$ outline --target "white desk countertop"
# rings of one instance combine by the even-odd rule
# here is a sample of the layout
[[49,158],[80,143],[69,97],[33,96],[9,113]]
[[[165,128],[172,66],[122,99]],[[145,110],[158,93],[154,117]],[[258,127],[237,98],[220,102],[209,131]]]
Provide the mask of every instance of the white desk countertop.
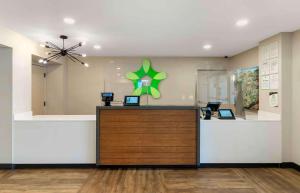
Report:
[[[96,121],[96,115],[38,115],[34,116],[20,116],[15,118],[15,121]],[[201,119],[201,123],[202,121],[207,122],[227,122],[246,121],[253,121],[251,122],[260,121],[281,121],[279,120],[256,120],[250,119],[252,120],[246,120],[242,118],[238,118],[237,116],[236,120],[222,120],[215,117],[212,117],[211,120],[207,120]]]
[[[32,116],[32,112],[30,111],[28,112],[16,114],[14,116],[14,121],[96,121],[96,115],[40,115]],[[211,120],[205,120],[201,119],[201,122],[241,122],[246,121],[250,122],[265,121],[280,121],[280,116],[274,116],[276,115],[268,116],[264,116],[264,114],[260,113],[263,116],[248,117],[245,119],[236,116],[236,120],[221,120],[216,117],[212,117]]]
[[15,121],[96,121],[96,115],[39,115],[35,116],[23,116],[15,117]]
[[219,123],[223,122],[221,123],[226,122],[234,122],[232,123],[237,122],[255,122],[270,121],[281,121],[279,120],[262,119],[245,119],[237,117],[235,117],[237,118],[232,120],[232,119],[225,120],[227,119],[219,119],[215,117],[212,117],[211,120],[208,120],[200,119],[201,122],[221,122]]

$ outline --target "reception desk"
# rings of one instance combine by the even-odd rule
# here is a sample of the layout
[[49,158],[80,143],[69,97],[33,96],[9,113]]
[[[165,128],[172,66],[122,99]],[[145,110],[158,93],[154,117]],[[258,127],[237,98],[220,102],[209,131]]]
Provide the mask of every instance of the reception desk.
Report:
[[96,149],[97,165],[102,166],[138,166],[142,165],[181,166],[197,166],[199,162],[199,112],[198,108],[189,106],[151,106],[129,107],[107,107],[99,106],[97,109],[97,118],[96,122],[97,126],[97,142]]
[[[99,124],[99,116],[96,122],[96,115],[49,115],[33,116],[29,112],[25,114],[18,114],[14,116],[13,155],[13,163],[17,165],[20,164],[53,164],[51,165],[64,164],[95,165],[97,160],[98,164],[103,165],[96,156],[100,148],[96,144],[96,140],[100,146],[99,139],[99,135],[96,135],[96,125]],[[200,134],[197,161],[198,165],[230,164],[235,163],[239,164],[260,163],[282,163],[282,129],[280,120],[245,120],[241,119],[233,120],[225,120],[213,119],[211,120],[200,120]],[[143,151],[139,149],[130,152],[148,152],[152,153],[151,147],[146,147]],[[119,140],[117,146],[126,148],[124,140]],[[175,148],[162,148],[163,153],[171,150],[179,150]],[[176,124],[179,119],[174,117],[172,125]],[[172,154],[166,154],[166,158],[172,158]],[[140,109],[145,107],[131,107]],[[124,107],[111,107],[123,109]],[[193,109],[193,108],[183,107],[188,109]],[[165,133],[170,133],[168,129]],[[166,127],[161,126],[162,130]],[[143,158],[145,155],[138,157]],[[118,151],[113,149],[110,151]],[[184,110],[180,107],[179,110]]]

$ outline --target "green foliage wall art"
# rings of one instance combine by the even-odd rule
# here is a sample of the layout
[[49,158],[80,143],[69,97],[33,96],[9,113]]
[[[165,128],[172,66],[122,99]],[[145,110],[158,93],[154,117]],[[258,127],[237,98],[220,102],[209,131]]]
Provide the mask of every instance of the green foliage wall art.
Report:
[[247,68],[241,69],[237,71],[237,84],[240,84],[240,86],[242,90],[242,97],[243,105],[245,109],[256,110],[258,110],[259,104],[259,71],[258,67],[254,67],[250,68]]
[[[152,97],[156,99],[160,98],[161,95],[159,89],[159,84],[162,80],[166,79],[167,76],[165,72],[158,72],[153,69],[152,66],[151,60],[147,58],[146,58],[144,59],[143,60],[142,65],[139,70],[138,70],[134,72],[130,72],[127,74],[127,78],[132,81],[132,82],[134,86],[134,90],[132,94],[135,95],[139,96],[148,94],[152,96]],[[151,84],[149,85],[143,85],[143,80],[141,80],[145,77],[149,77],[151,80]]]

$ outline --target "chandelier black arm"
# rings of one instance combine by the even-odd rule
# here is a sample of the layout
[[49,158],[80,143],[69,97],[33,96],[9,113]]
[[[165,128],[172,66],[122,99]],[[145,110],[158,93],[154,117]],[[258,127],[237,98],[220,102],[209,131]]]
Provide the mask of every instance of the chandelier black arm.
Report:
[[63,56],[59,54],[59,55],[54,56],[53,54],[54,57],[53,57],[49,59],[46,60],[48,61],[57,60],[61,57]]
[[69,54],[66,55],[69,56],[75,60],[81,63],[82,64],[84,64],[84,62],[83,62],[77,58]]
[[72,51],[76,51],[74,50],[76,49],[81,46],[75,46],[75,47],[67,49],[66,51],[68,52]]
[[60,53],[62,52],[59,50],[50,50],[49,54],[53,54]]
[[60,55],[60,53],[57,53],[45,59],[48,61],[49,61],[55,58],[55,57]]
[[67,56],[71,61],[76,62],[72,57],[69,56],[71,55],[67,55]]
[[52,58],[58,60],[61,56],[62,58],[62,55],[58,55],[54,58]]
[[68,52],[68,54],[82,57],[82,55],[77,53],[72,52]]
[[48,44],[52,46],[52,47],[57,49],[60,50],[61,50],[61,48],[55,44],[51,42],[46,42],[46,44]]
[[56,53],[60,53],[62,51],[60,50],[50,50],[50,53],[54,53],[52,54]]
[[66,50],[66,51],[70,51],[82,46],[82,44],[80,43],[78,44],[77,44],[67,49]]
[[55,51],[62,51],[59,49],[55,48],[48,45],[47,44],[46,48],[51,50],[52,52],[52,50]]

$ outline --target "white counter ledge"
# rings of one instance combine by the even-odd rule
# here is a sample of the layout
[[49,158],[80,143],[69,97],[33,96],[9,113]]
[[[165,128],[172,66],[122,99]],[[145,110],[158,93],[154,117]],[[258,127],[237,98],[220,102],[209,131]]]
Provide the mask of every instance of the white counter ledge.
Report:
[[27,116],[19,116],[17,115],[14,120],[17,121],[96,121],[96,116],[94,115],[45,115]]

